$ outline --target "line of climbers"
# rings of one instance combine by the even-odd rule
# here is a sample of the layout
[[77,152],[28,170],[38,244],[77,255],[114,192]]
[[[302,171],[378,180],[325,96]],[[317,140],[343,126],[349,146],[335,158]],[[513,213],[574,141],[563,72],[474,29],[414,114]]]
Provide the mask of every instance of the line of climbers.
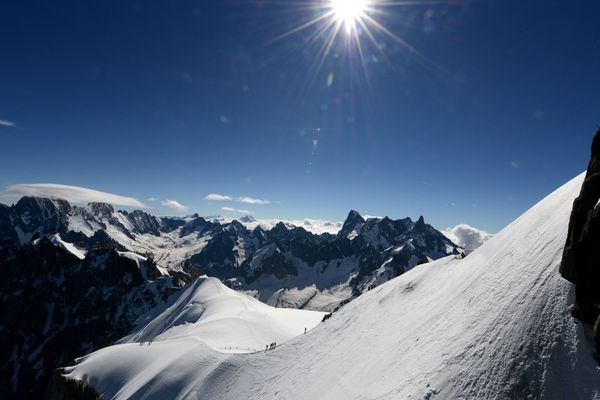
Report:
[[267,345],[266,346],[265,352],[269,350],[271,350],[275,348],[276,346],[276,342],[273,342]]

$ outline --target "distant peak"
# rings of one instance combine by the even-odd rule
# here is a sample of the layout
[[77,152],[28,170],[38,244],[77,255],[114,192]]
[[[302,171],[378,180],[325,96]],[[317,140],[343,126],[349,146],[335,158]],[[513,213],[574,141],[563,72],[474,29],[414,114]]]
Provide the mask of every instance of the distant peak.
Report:
[[349,213],[341,229],[338,234],[343,237],[348,237],[350,236],[355,237],[360,229],[364,224],[365,220],[356,210],[352,209]]
[[353,221],[360,221],[364,222],[365,221],[364,219],[359,212],[353,209],[351,209],[346,219],[346,221],[352,220]]
[[246,223],[251,223],[256,221],[257,220],[253,217],[249,215],[245,215],[241,217],[240,216],[239,221]]
[[33,208],[42,210],[55,209],[67,212],[71,207],[67,200],[59,199],[51,199],[46,197],[28,196],[23,196],[16,204],[17,209],[29,209]]
[[109,215],[113,213],[114,213],[114,208],[110,204],[98,202],[92,202],[88,203],[88,209],[95,215]]
[[228,225],[230,226],[236,230],[240,230],[244,228],[244,227],[238,220],[234,220]]
[[418,220],[415,223],[413,229],[415,231],[420,232],[424,231],[426,224],[423,216],[420,216]]
[[288,228],[286,224],[284,222],[280,221],[272,228],[275,229],[282,230],[287,230]]

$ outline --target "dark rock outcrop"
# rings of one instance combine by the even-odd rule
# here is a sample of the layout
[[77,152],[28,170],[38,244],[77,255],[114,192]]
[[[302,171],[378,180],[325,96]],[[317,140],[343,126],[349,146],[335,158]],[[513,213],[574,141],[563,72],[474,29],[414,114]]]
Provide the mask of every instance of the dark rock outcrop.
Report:
[[599,319],[600,309],[600,208],[598,204],[600,197],[600,128],[593,139],[591,158],[580,194],[574,202],[569,224],[567,240],[564,250],[560,270],[562,276],[576,285],[576,299],[572,314],[583,322],[595,325],[595,340],[600,349],[600,323]]
[[78,380],[67,379],[64,375],[66,371],[62,368],[55,370],[51,380],[51,386],[48,397],[51,400],[97,400],[101,399],[100,395],[92,388],[82,381]]

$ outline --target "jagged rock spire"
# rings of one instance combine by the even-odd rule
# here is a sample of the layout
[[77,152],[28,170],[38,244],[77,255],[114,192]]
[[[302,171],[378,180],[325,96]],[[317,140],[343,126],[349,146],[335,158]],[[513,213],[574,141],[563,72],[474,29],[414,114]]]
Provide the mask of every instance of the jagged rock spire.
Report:
[[426,226],[423,215],[422,217],[421,215],[414,225],[413,230],[416,232],[424,232],[426,227]]

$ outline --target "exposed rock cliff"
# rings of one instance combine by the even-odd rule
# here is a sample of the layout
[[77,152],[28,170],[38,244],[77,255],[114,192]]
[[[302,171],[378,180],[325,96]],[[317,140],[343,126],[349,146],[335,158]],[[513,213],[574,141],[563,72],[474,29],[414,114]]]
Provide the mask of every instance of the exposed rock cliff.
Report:
[[586,176],[580,194],[574,202],[570,220],[567,240],[563,255],[560,271],[563,276],[576,285],[576,300],[573,310],[573,315],[584,322],[595,325],[595,335],[596,345],[600,350],[600,210],[600,128],[593,139],[591,159],[589,163]]

